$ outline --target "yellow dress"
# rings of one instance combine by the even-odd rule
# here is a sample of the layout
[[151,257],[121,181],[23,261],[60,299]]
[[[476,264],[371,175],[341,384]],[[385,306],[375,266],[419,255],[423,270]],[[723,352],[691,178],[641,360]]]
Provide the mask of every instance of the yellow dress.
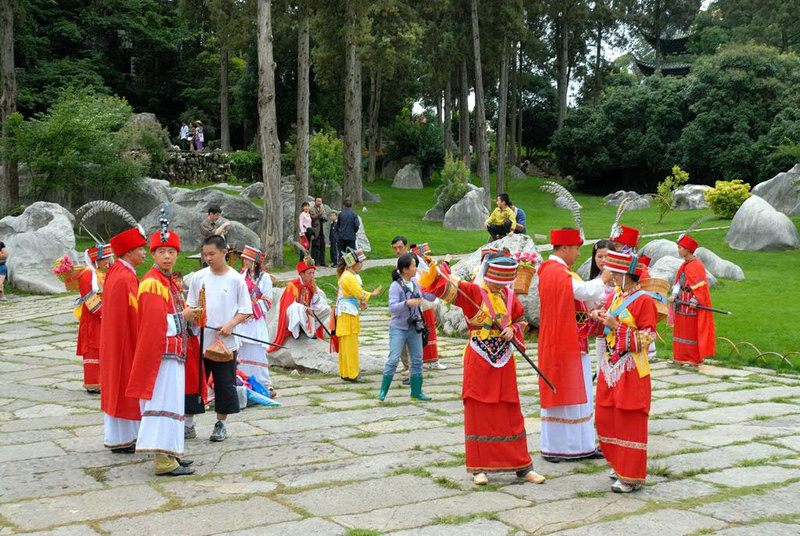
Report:
[[[340,377],[347,379],[354,379],[359,376],[358,336],[360,332],[360,318],[358,313],[361,303],[366,303],[371,296],[362,288],[360,278],[348,268],[343,273],[339,281],[339,287],[336,314],[336,334],[339,340],[339,361]],[[354,309],[354,302],[359,302]]]

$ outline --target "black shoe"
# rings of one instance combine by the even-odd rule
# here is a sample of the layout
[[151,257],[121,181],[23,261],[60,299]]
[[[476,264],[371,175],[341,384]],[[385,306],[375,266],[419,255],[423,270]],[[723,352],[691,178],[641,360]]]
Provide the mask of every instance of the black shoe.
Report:
[[593,453],[588,456],[587,456],[582,459],[602,459],[605,457],[604,456],[599,448],[597,448]]
[[409,386],[410,384],[410,377],[408,377],[402,380],[402,385],[405,386]]
[[180,465],[172,471],[165,473],[158,474],[155,476],[183,476],[195,474],[195,470],[193,468],[185,467]]
[[117,454],[131,454],[135,453],[136,448],[136,444],[134,442],[134,444],[124,447],[113,448],[112,447],[111,452]]
[[552,456],[548,456],[542,455],[542,458],[546,461],[552,463],[559,463],[563,460],[561,458]]
[[351,380],[353,383],[366,383],[366,380],[359,376]]
[[194,462],[194,460],[192,460],[184,458],[176,458],[176,460],[179,464],[179,465],[183,467],[187,467],[191,466]]

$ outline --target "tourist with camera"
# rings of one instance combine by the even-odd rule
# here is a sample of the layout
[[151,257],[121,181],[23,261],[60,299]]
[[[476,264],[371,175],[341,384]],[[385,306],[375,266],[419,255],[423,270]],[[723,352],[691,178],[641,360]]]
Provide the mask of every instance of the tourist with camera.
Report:
[[428,335],[428,329],[422,317],[421,305],[423,300],[434,301],[434,294],[422,293],[415,277],[417,269],[417,260],[415,254],[407,253],[399,257],[397,264],[397,276],[391,285],[389,291],[389,308],[392,315],[389,325],[390,347],[388,359],[384,368],[381,388],[378,398],[384,400],[391,385],[403,348],[407,347],[410,360],[410,374],[411,398],[422,400],[431,400],[422,391],[422,357],[424,341]]

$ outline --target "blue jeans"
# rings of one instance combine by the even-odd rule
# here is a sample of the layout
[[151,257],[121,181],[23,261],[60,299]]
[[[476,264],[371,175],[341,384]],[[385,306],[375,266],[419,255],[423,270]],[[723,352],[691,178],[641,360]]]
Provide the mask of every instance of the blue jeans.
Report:
[[411,376],[422,376],[422,355],[423,351],[421,334],[412,329],[403,329],[394,327],[390,327],[389,333],[390,345],[389,356],[383,372],[384,375],[394,375],[404,346],[407,345],[409,354]]

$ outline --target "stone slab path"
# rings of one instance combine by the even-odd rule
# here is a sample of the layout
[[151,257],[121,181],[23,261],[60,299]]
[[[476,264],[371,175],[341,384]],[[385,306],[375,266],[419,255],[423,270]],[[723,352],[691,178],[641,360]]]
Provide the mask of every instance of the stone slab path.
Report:
[[[460,394],[462,340],[439,338],[446,371],[426,372],[425,391],[436,399],[428,403],[410,402],[406,388],[396,384],[383,405],[375,399],[380,377],[372,374],[365,385],[342,384],[340,379],[272,370],[282,408],[249,408],[229,419],[230,438],[221,444],[208,442],[214,418],[209,412],[198,419],[198,439],[187,441],[187,456],[195,460],[196,476],[174,479],[153,477],[151,463],[142,455],[113,455],[102,447],[102,422],[98,398],[82,390],[80,361],[74,355],[77,325],[71,314],[72,296],[16,297],[0,307],[0,440],[0,535],[24,532],[64,536],[109,534],[366,535],[389,533],[422,536],[540,534],[598,535],[621,534],[695,535],[717,532],[724,535],[795,535],[800,533],[800,378],[754,369],[741,370],[704,366],[698,371],[671,368],[662,360],[653,365],[653,407],[650,424],[648,485],[641,492],[624,496],[612,494],[604,461],[550,464],[535,455],[534,468],[550,478],[544,486],[524,484],[509,476],[492,477],[489,487],[475,489],[464,469],[463,422]],[[538,381],[525,363],[519,363],[519,381],[531,452],[538,452]],[[364,314],[362,345],[382,351],[387,349],[387,310],[376,308]]]

